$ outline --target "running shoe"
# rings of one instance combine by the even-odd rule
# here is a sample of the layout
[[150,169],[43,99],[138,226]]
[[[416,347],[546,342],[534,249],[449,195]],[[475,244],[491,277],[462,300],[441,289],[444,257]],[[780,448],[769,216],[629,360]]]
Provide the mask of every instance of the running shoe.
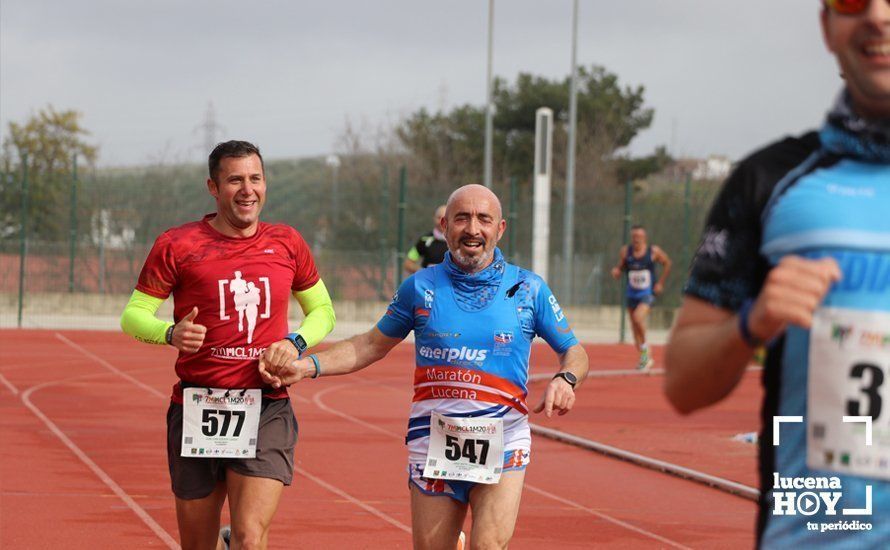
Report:
[[654,360],[650,357],[648,353],[641,354],[639,362],[636,369],[640,372],[648,372],[654,364]]

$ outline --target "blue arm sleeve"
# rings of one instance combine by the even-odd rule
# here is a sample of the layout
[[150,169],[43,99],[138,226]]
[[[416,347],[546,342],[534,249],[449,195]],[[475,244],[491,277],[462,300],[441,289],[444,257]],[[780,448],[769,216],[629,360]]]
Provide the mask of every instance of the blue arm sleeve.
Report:
[[415,322],[414,318],[415,276],[411,275],[403,282],[394,296],[385,314],[377,324],[377,328],[385,335],[392,338],[405,338],[414,328]]
[[539,280],[539,287],[535,299],[535,332],[547,342],[556,353],[561,354],[565,352],[571,347],[579,343],[570,327],[564,312],[549,287],[543,280]]

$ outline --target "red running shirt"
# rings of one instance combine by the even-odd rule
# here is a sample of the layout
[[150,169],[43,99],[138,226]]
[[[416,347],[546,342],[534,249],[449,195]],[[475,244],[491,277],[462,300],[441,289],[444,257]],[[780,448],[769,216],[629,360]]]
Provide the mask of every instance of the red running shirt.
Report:
[[[203,346],[195,353],[179,353],[174,370],[181,381],[205,387],[226,388],[263,388],[264,384],[257,369],[259,355],[273,342],[283,339],[288,332],[288,310],[292,291],[306,290],[318,282],[319,275],[307,244],[295,229],[287,225],[260,223],[256,233],[250,238],[227,237],[214,229],[208,223],[216,214],[210,214],[201,220],[170,229],[157,238],[140,273],[136,290],[164,300],[172,293],[174,300],[174,319],[177,323],[197,305],[199,311],[195,322],[208,327]],[[181,403],[182,395],[179,384],[174,384],[172,399]],[[288,395],[285,387],[266,395],[272,398],[282,398]]]

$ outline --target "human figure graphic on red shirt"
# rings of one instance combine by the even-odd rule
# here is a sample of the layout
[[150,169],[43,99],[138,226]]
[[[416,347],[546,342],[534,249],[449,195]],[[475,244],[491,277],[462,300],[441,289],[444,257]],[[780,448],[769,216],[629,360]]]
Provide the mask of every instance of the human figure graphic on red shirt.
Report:
[[243,332],[243,324],[245,305],[244,296],[247,292],[247,284],[242,278],[242,271],[235,271],[235,278],[229,282],[229,287],[230,291],[233,295],[233,299],[237,313],[238,311],[238,330]]
[[246,314],[248,327],[247,343],[251,344],[256,325],[260,300],[260,289],[252,282],[247,282],[247,291],[244,295],[244,313]]
[[[272,365],[291,364],[305,349],[320,342],[334,327],[334,315],[330,298],[317,272],[310,250],[300,234],[289,225],[264,223],[258,219],[266,198],[266,181],[262,158],[257,147],[243,140],[220,143],[209,156],[207,188],[216,203],[216,212],[196,221],[172,228],[159,236],[146,259],[135,290],[121,318],[122,329],[142,342],[171,345],[180,350],[175,365],[176,381],[167,415],[167,453],[182,548],[223,548],[230,538],[234,548],[267,548],[272,519],[284,487],[292,482],[297,426],[286,388],[273,389],[262,381],[257,369],[260,358]],[[296,332],[289,333],[287,313],[290,296],[296,297],[306,317]],[[175,324],[155,317],[160,304],[173,295]],[[228,499],[232,525],[220,531],[220,515]],[[239,316],[237,326],[232,315],[232,301]],[[247,321],[246,346],[243,332],[245,316]]]

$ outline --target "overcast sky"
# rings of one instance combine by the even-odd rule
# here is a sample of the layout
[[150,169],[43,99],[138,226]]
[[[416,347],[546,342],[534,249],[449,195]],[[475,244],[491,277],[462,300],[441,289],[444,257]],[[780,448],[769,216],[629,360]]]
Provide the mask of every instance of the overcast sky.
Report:
[[[206,159],[202,124],[211,101],[224,137],[254,140],[269,158],[325,154],[335,149],[346,120],[372,128],[391,123],[421,107],[435,109],[485,101],[487,0],[321,0],[241,1],[1,0],[0,5],[0,122],[5,137],[9,121],[22,121],[45,105],[81,111],[92,140],[100,146],[100,165],[142,164],[163,156],[169,161]],[[818,25],[819,2],[812,0],[580,0],[578,63],[603,65],[627,85],[644,85],[647,104],[655,109],[655,122],[630,145],[632,154],[647,154],[662,143],[679,156],[725,154],[734,159],[781,135],[800,132],[819,124],[841,85],[834,62],[824,49]],[[570,73],[572,0],[495,0],[494,72],[512,81],[520,70],[557,79]]]

